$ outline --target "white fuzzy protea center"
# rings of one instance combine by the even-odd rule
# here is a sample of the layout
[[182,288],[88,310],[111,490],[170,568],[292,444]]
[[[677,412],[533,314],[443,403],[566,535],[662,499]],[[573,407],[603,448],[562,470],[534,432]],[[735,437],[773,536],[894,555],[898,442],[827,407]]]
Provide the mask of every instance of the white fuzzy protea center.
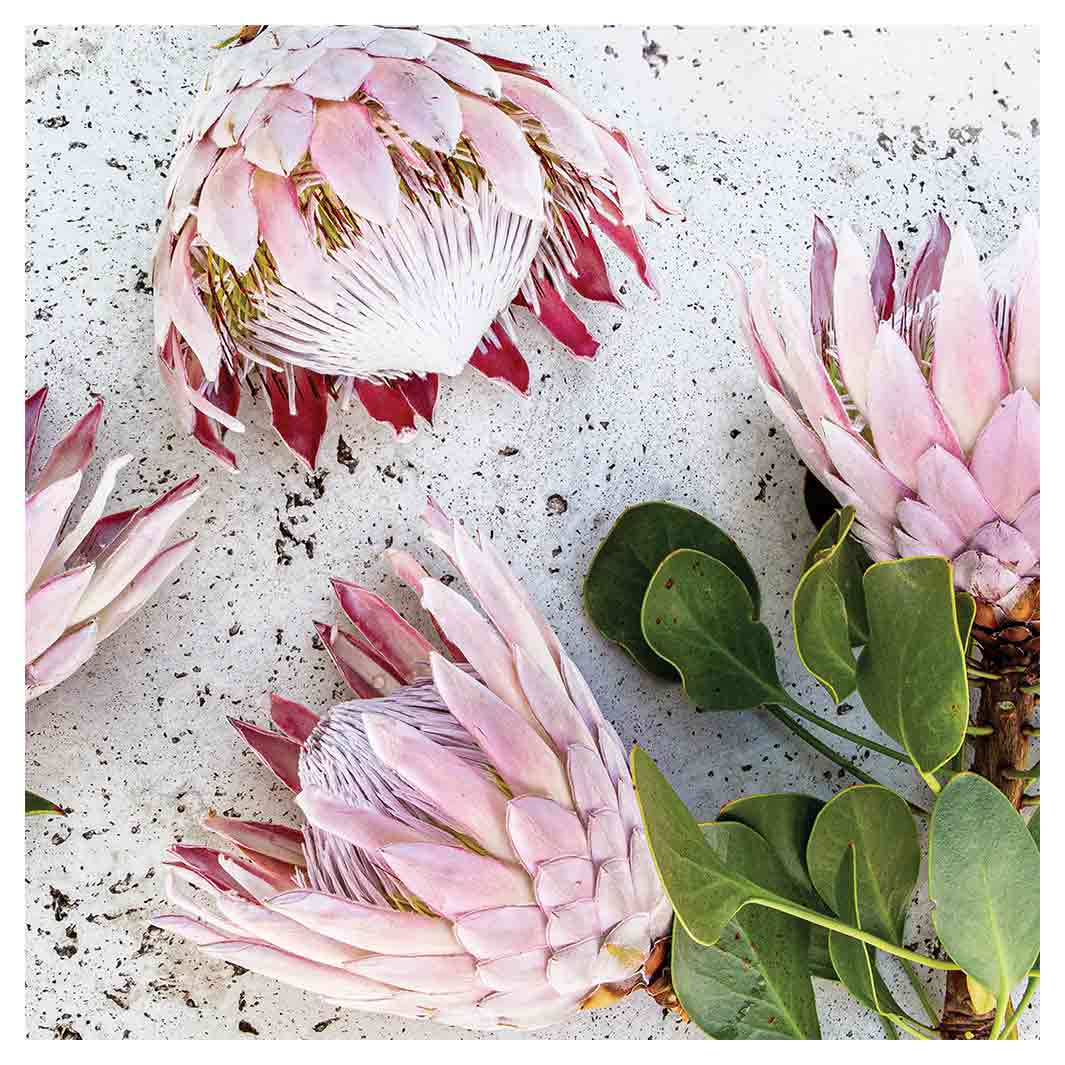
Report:
[[269,366],[289,362],[318,373],[380,379],[435,373],[458,375],[491,325],[516,296],[538,250],[544,225],[507,210],[485,180],[475,190],[467,184],[463,196],[445,197],[424,192],[416,198],[403,198],[394,223],[384,226],[361,220],[358,235],[334,248],[325,261],[330,276],[319,292],[299,294],[276,278],[252,298],[254,311],[245,327],[250,344],[240,345],[242,353]]

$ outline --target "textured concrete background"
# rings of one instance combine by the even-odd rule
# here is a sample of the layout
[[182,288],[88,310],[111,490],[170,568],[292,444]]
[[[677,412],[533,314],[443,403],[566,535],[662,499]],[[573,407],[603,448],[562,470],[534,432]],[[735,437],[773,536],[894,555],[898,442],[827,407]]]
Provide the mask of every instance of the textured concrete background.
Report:
[[[340,1013],[300,993],[207,959],[147,924],[161,900],[160,854],[172,839],[202,839],[196,822],[207,810],[292,819],[291,805],[224,723],[230,713],[265,722],[264,694],[275,689],[322,709],[341,692],[324,653],[312,646],[311,619],[334,619],[328,577],[335,573],[377,586],[416,619],[415,601],[387,575],[378,553],[393,543],[428,559],[416,517],[428,491],[473,526],[493,526],[497,539],[592,683],[625,741],[643,744],[705,816],[739,794],[798,787],[826,797],[847,782],[761,713],[696,716],[676,689],[650,680],[592,632],[579,603],[580,584],[594,547],[626,504],[665,497],[708,513],[736,535],[762,580],[767,619],[779,642],[783,677],[817,709],[825,700],[803,679],[786,632],[788,598],[811,530],[801,504],[799,466],[783,434],[774,430],[737,337],[721,263],[767,253],[795,286],[803,286],[812,209],[871,238],[882,223],[909,259],[932,212],[966,222],[982,250],[997,249],[1038,199],[1038,39],[1034,30],[805,28],[490,30],[483,37],[526,52],[594,109],[639,137],[686,212],[643,236],[665,291],[656,304],[616,256],[630,311],[589,304],[581,312],[605,345],[594,365],[578,364],[536,328],[522,345],[533,366],[534,393],[526,402],[472,373],[444,387],[436,428],[400,445],[358,413],[334,420],[322,449],[323,470],[311,480],[276,442],[260,407],[238,448],[243,475],[222,472],[176,430],[151,354],[148,261],[177,123],[223,29],[38,28],[27,34],[27,390],[49,383],[45,445],[101,392],[109,398],[100,457],[131,450],[117,503],[141,502],[195,472],[206,476],[206,496],[183,524],[201,535],[170,590],[124,628],[78,676],[30,706],[27,716],[27,783],[72,808],[67,819],[27,823],[27,1034],[35,1037],[460,1037],[428,1024]],[[643,996],[548,1031],[554,1037],[696,1038]],[[826,1037],[878,1036],[877,1021],[831,988],[819,988]],[[927,948],[927,924],[914,924],[908,941]],[[892,768],[874,755],[866,764],[887,781]],[[862,729],[866,716],[856,708],[844,720]]]

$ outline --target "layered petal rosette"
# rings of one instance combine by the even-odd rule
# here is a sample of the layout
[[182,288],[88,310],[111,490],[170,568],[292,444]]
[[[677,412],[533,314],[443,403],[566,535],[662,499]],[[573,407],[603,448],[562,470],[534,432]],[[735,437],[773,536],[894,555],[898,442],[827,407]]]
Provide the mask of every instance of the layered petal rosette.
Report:
[[1039,439],[1039,270],[1037,222],[1027,219],[1011,247],[984,268],[965,228],[951,228],[938,216],[904,280],[897,278],[891,245],[882,231],[872,258],[849,227],[836,240],[819,218],[815,223],[810,274],[811,308],[808,315],[790,289],[779,287],[779,316],[772,313],[767,267],[757,263],[749,294],[736,276],[741,330],[753,354],[768,405],[786,428],[804,462],[841,503],[857,510],[855,531],[875,561],[923,554],[952,558],[956,585],[979,600],[984,625],[1004,616],[1025,622],[1038,612],[1040,476]]
[[93,452],[104,406],[99,399],[60,441],[36,476],[31,476],[36,437],[48,389],[42,388],[25,401],[26,501],[25,693],[27,702],[54,687],[78,670],[96,651],[99,646],[147,602],[191,550],[195,536],[165,546],[172,528],[199,496],[194,477],[167,492],[148,505],[105,515],[105,508],[120,471],[133,457],[126,454],[107,462],[97,486],[75,522],[71,515]]
[[450,654],[443,655],[374,592],[334,579],[335,594],[356,631],[318,624],[318,633],[356,698],[319,716],[299,704],[273,695],[271,713],[278,732],[234,720],[244,740],[292,792],[305,820],[303,829],[209,816],[205,826],[231,841],[236,852],[180,843],[172,848],[167,866],[169,898],[177,910],[155,922],[196,942],[205,953],[323,996],[334,1004],[478,1029],[542,1027],[585,1007],[610,1003],[638,986],[666,993],[656,975],[664,956],[672,915],[642,830],[624,749],[578,670],[487,538],[475,540],[431,504],[427,519],[432,540],[453,561],[484,612],[402,552],[389,552],[395,572],[417,591]]
[[525,394],[530,370],[515,343],[512,306],[528,310],[577,357],[593,357],[598,345],[567,301],[569,289],[588,299],[618,303],[597,239],[604,235],[632,261],[648,287],[656,285],[633,226],[674,209],[659,174],[627,135],[587,116],[546,77],[522,61],[479,52],[458,32],[371,27],[247,28],[223,49],[183,127],[166,194],[166,215],[154,257],[155,341],[160,368],[184,427],[223,462],[236,465],[223,434],[243,427],[236,417],[242,390],[251,376],[261,382],[271,405],[274,426],[297,457],[313,468],[332,397],[345,408],[353,398],[401,435],[434,415],[439,375],[458,375],[467,364]]

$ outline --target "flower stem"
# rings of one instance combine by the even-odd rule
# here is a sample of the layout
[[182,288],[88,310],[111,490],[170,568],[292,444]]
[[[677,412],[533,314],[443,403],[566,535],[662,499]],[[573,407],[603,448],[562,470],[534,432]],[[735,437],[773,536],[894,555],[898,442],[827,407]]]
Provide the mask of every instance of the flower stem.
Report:
[[990,1034],[988,1038],[993,1041],[1001,1038],[1006,1016],[1006,1011],[1010,997],[1008,993],[999,994],[996,1004],[995,1016]]
[[897,1040],[899,1037],[894,1025],[885,1015],[878,1014],[879,1019],[888,1040]]
[[[864,783],[882,786],[879,781],[823,743],[800,724],[792,719],[782,708],[773,704],[767,704],[766,709],[786,727],[814,749]],[[928,811],[911,802],[908,804],[913,812],[921,816],[928,816]]]
[[1039,975],[1032,975],[1029,979],[1022,997],[1010,1017],[1006,1022],[999,1037],[1001,1039],[1007,1039],[1017,1024],[1021,1015],[1029,1004],[1039,985]]
[[853,927],[828,916],[782,899],[757,897],[750,899],[751,903],[779,911],[859,940],[902,959],[915,962],[926,967],[946,971],[960,971],[960,967],[953,962],[945,961],[915,952],[875,935]]
[[839,726],[802,706],[797,702],[789,698],[785,706],[795,714],[844,739],[894,759],[902,763],[909,763],[910,759],[908,755],[893,749]]
[[896,1014],[892,1014],[892,1020],[896,1025],[908,1034],[919,1040],[933,1040],[939,1037],[934,1031],[910,1019],[905,1019]]

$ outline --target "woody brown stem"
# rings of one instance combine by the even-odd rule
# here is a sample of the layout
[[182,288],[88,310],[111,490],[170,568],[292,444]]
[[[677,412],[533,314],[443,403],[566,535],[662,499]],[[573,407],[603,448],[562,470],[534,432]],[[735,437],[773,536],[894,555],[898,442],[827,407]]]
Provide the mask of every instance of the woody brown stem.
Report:
[[[991,729],[987,734],[970,736],[974,751],[971,769],[995,784],[1019,811],[1022,807],[1026,782],[1022,771],[1028,768],[1030,742],[1036,713],[1039,676],[1039,638],[1038,581],[1031,594],[1014,608],[1014,614],[1002,627],[975,627],[974,639],[983,650],[982,668],[995,679],[984,680],[975,725]],[[939,1030],[944,1039],[985,1039],[990,1036],[995,1012],[974,1013],[965,974],[951,971],[947,976],[944,1010]]]

